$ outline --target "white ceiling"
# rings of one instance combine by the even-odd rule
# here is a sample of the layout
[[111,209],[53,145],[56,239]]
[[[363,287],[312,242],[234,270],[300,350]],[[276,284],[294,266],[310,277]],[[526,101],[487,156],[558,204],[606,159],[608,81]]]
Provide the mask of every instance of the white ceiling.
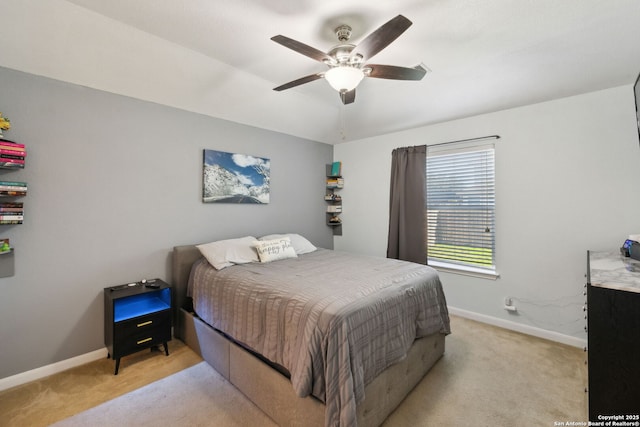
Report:
[[[379,0],[375,2],[360,0],[134,0],[0,0],[2,11],[0,66],[8,67],[314,140],[332,144],[622,85],[631,85],[640,71],[640,0]],[[355,103],[343,107],[338,95],[323,79],[279,93],[271,88],[303,76],[325,70],[325,66],[269,40],[279,33],[326,52],[337,43],[333,29],[343,23],[353,26],[352,43],[356,43],[397,14],[403,14],[414,24],[371,62],[411,67],[422,62],[431,71],[419,82],[366,79],[359,85]]]

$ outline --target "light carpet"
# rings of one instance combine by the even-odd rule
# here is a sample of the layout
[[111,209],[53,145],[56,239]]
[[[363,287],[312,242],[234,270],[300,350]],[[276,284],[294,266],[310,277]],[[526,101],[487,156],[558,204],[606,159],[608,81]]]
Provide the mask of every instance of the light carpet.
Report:
[[[587,406],[585,353],[580,349],[537,338],[457,317],[452,316],[452,334],[447,337],[445,354],[385,422],[382,427],[479,426],[554,426],[558,423],[587,421]],[[56,427],[94,426],[258,426],[275,426],[273,422],[210,366],[204,362],[55,424]]]
[[268,427],[277,425],[247,399],[232,385],[205,362],[196,365],[158,381],[52,425],[56,427],[65,427],[160,426],[226,426],[232,427],[261,426]]

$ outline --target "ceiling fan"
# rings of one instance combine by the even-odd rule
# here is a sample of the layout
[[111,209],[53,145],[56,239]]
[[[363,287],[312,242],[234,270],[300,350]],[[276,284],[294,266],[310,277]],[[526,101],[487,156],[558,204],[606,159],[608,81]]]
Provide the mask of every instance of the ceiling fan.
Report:
[[339,43],[326,53],[305,44],[282,35],[273,36],[271,40],[310,58],[328,65],[329,70],[305,76],[274,88],[275,91],[281,91],[323,78],[327,80],[332,87],[339,92],[341,100],[345,105],[355,102],[355,89],[364,77],[400,80],[421,80],[427,71],[421,64],[411,68],[388,65],[371,64],[366,62],[396,39],[412,25],[411,21],[402,15],[398,15],[370,34],[357,45],[348,43],[351,33],[351,28],[347,25],[341,25],[335,30]]

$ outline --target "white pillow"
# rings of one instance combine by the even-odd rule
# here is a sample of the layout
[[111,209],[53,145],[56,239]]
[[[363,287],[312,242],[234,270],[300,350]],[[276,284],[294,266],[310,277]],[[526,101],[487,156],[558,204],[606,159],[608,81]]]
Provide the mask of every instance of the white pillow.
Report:
[[247,237],[217,241],[196,246],[200,252],[215,269],[219,270],[236,264],[240,264],[260,261],[252,243],[256,240],[252,235]]
[[279,239],[269,240],[256,240],[254,243],[256,250],[260,259],[260,262],[265,263],[288,258],[296,258],[297,256],[291,242],[290,238],[285,236]]
[[290,233],[285,234],[274,234],[261,237],[260,240],[272,240],[279,239],[285,237],[289,237],[292,245],[297,255],[301,255],[315,251],[317,248],[309,241],[304,237],[298,234]]

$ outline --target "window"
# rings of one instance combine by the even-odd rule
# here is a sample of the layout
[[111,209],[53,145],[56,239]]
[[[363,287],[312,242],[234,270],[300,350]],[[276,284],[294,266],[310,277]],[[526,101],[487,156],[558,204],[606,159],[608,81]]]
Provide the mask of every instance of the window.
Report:
[[483,141],[444,144],[427,147],[426,178],[426,194],[427,256],[429,265],[474,274],[495,276],[495,175],[494,144]]

